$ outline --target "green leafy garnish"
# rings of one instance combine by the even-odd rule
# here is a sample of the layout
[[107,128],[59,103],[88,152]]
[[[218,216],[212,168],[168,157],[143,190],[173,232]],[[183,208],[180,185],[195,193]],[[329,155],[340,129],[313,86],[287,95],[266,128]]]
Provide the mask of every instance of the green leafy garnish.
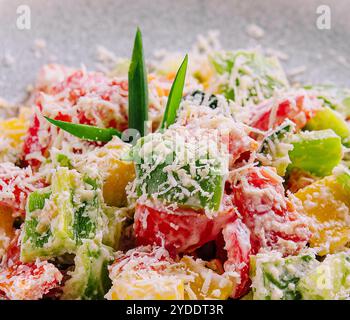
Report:
[[133,50],[131,62],[128,74],[128,92],[129,90],[128,99],[129,104],[128,123],[129,129],[137,129],[141,136],[147,134],[145,127],[145,123],[148,119],[148,88],[147,73],[144,58],[141,30],[138,28],[136,33]]
[[171,88],[167,102],[166,108],[163,117],[161,125],[160,124],[160,129],[166,128],[175,122],[177,111],[180,105],[182,97],[185,80],[188,61],[188,55],[186,55],[177,73]]
[[121,133],[117,130],[113,128],[101,128],[94,126],[82,124],[77,124],[59,120],[55,120],[47,117],[44,118],[54,125],[67,132],[77,137],[85,140],[98,141],[107,142],[111,140],[115,136],[121,137]]
[[[142,37],[139,27],[136,33],[131,61],[128,74],[128,99],[129,103],[128,118],[128,128],[137,130],[141,137],[147,135],[147,128],[145,124],[148,119],[148,84],[146,67],[143,50]],[[79,138],[86,140],[107,142],[111,140],[115,135],[121,138],[122,134],[117,130],[113,128],[101,128],[89,125],[81,124],[76,124],[64,121],[51,119],[52,118],[45,117],[50,123],[71,134]],[[171,88],[160,129],[166,128],[175,122],[176,116],[182,97],[185,80],[188,61],[188,56],[186,55],[177,73]]]

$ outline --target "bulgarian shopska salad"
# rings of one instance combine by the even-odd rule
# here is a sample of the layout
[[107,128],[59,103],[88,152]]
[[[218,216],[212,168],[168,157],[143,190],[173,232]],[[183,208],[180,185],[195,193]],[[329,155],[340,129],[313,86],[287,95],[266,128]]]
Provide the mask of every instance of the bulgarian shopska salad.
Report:
[[348,299],[350,295],[350,176],[348,157],[350,142],[350,90],[323,85],[291,86],[277,58],[267,56],[256,50],[222,51],[196,47],[184,58],[170,53],[154,63],[145,64],[141,35],[138,29],[131,59],[120,62],[108,74],[52,64],[42,67],[31,96],[15,117],[2,119],[0,125],[0,299],[199,299]]

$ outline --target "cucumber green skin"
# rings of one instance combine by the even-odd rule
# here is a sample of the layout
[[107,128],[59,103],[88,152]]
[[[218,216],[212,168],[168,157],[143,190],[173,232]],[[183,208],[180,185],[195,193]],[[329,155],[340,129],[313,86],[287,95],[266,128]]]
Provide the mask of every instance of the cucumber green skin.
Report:
[[[259,152],[260,153],[267,155],[269,153],[272,158],[272,153],[270,149],[268,141],[272,141],[274,145],[278,147],[278,143],[282,141],[286,141],[286,137],[293,132],[293,127],[290,123],[286,122],[281,125],[277,128],[269,135],[262,141],[261,146]],[[286,160],[285,164],[280,162],[278,166],[276,166],[277,172],[280,176],[284,176],[288,167],[289,164]],[[275,159],[277,159],[281,157],[284,157],[288,151],[284,152],[286,153],[275,154]],[[259,163],[259,165],[264,165],[261,163]]]
[[[283,69],[277,60],[272,57],[266,57],[260,53],[253,51],[240,50],[235,52],[227,52],[226,55],[222,55],[218,54],[211,58],[211,63],[213,64],[214,68],[218,74],[222,74],[226,72],[230,74],[235,64],[238,57],[243,56],[247,59],[246,65],[253,71],[254,75],[262,88],[263,88],[265,98],[270,98],[273,94],[274,90],[281,88],[288,87],[289,85]],[[235,101],[237,94],[233,89],[226,85],[223,85],[220,89],[227,99]],[[257,95],[251,88],[248,92],[247,98],[254,98],[255,103],[259,102]],[[246,73],[244,70],[239,70],[239,75],[242,76]],[[239,85],[239,77],[236,80],[237,85]],[[272,73],[275,76],[271,76]]]
[[305,129],[311,131],[315,130],[319,130],[332,129],[336,134],[340,136],[344,145],[350,146],[350,129],[348,125],[344,119],[338,114],[329,108],[326,107],[316,113],[316,115],[311,119],[307,122]]
[[[73,201],[73,195],[75,186],[74,175],[71,171],[66,168],[60,168],[54,177],[51,187],[51,194],[49,200],[53,202],[57,209],[57,215],[52,219],[48,229],[44,233],[40,233],[35,229],[38,223],[38,219],[32,209],[39,210],[44,208],[45,198],[48,197],[47,192],[42,194],[41,200],[38,192],[29,196],[27,204],[26,217],[22,233],[23,237],[21,248],[21,262],[30,262],[38,258],[48,259],[62,255],[66,253],[74,253],[82,239],[94,237],[99,229],[102,228],[100,221],[103,213],[97,194],[92,201],[79,204],[79,208]],[[89,211],[89,216],[84,213]]]
[[52,193],[50,188],[46,188],[48,189],[43,189],[32,192],[28,197],[28,206],[27,208],[29,212],[32,212],[39,209],[43,209],[43,208],[45,204],[45,200],[50,198],[50,197]]
[[[180,200],[177,196],[182,190],[178,187],[172,188],[167,192],[158,197],[163,200],[167,201],[169,203],[178,203],[185,207],[190,207],[196,209],[201,209],[208,208],[212,210],[219,210],[223,193],[224,183],[222,176],[214,173],[210,173],[205,180],[199,178],[197,181],[203,190],[212,194],[211,198],[203,196],[198,193],[190,197],[185,197]],[[145,181],[146,187],[146,193],[151,196],[154,194],[159,192],[159,186],[163,183],[167,181],[167,174],[162,171],[166,164],[161,164],[153,171]],[[141,170],[140,166],[136,166],[136,171],[139,177],[146,174]],[[142,190],[138,187],[138,196],[142,196]],[[189,172],[189,168],[183,167],[188,172]],[[191,192],[193,190],[187,189]]]
[[348,251],[328,256],[320,265],[305,276],[299,281],[298,288],[305,300],[323,300],[346,299],[350,297],[350,255]]
[[[198,192],[194,193],[189,197],[178,198],[178,194],[182,193],[180,188],[176,186],[171,188],[166,192],[156,197],[159,199],[164,200],[169,203],[176,203],[184,207],[187,207],[195,209],[207,209],[215,211],[219,210],[224,190],[224,177],[222,173],[223,165],[220,159],[216,159],[216,163],[212,165],[208,174],[204,178],[198,175],[195,179],[202,189],[210,194],[209,196],[204,196]],[[165,160],[161,163],[149,173],[143,170],[142,167],[144,160],[140,154],[140,149],[144,142],[144,140],[149,138],[150,136],[140,139],[132,152],[135,163],[136,174],[138,179],[144,177],[145,177],[143,183],[138,185],[136,189],[138,197],[144,194],[143,190],[145,189],[145,193],[151,198],[160,191],[160,185],[167,181],[167,174],[163,170],[167,164],[172,163],[176,156],[175,152],[167,155]],[[188,173],[190,172],[189,165],[186,165],[182,168]],[[196,167],[201,167],[200,160],[196,160]],[[179,182],[175,172],[174,174],[175,179]],[[191,192],[194,190],[184,187]],[[152,163],[156,161],[156,159],[152,159]]]
[[344,191],[349,193],[350,195],[350,177],[349,173],[346,172],[341,174],[336,177],[337,183],[341,186]]
[[127,224],[132,224],[132,217],[128,215],[129,214],[122,211],[123,210],[118,211],[118,208],[105,206],[104,211],[107,218],[107,230],[103,233],[103,237],[102,242],[106,245],[113,248],[114,250],[118,251],[120,247],[122,233]]
[[293,128],[292,127],[288,122],[287,124],[283,124],[279,127],[262,141],[261,146],[259,152],[264,154],[268,154],[269,152],[268,140],[270,140],[274,142],[284,140],[287,135],[287,134],[292,132]]
[[[314,255],[304,254],[305,255],[293,256],[265,262],[258,262],[258,256],[251,256],[251,268],[250,275],[253,280],[253,300],[269,300],[274,299],[273,291],[278,290],[281,300],[302,300],[302,295],[298,287],[298,284],[303,276],[315,268],[319,264]],[[258,279],[256,277],[258,267],[262,277]],[[271,272],[274,268],[275,272]],[[264,287],[264,291],[260,289]]]
[[[45,255],[45,251],[43,247],[49,240],[52,235],[50,229],[43,233],[36,232],[36,230],[38,223],[38,219],[35,217],[31,217],[30,214],[34,211],[43,209],[46,199],[49,199],[51,195],[51,188],[34,191],[28,196],[27,205],[27,215],[23,230],[24,233],[22,241],[21,250],[22,259],[34,259],[36,252],[40,251],[41,255]],[[36,248],[33,253],[30,243]]]
[[[37,257],[46,258],[51,258],[55,256],[59,256],[67,252],[72,253],[76,249],[73,230],[71,226],[74,218],[74,210],[71,196],[69,196],[73,187],[72,175],[69,173],[68,169],[64,168],[57,173],[51,187],[52,193],[50,199],[59,209],[54,224],[52,222],[48,231],[41,235],[32,227],[37,224],[38,220],[32,218],[32,212],[30,211],[31,203],[31,195],[27,204],[27,211],[24,229],[23,241],[21,247],[21,261],[26,262],[34,261]],[[39,242],[35,240],[40,237],[46,240]]]
[[339,112],[346,118],[350,117],[350,89],[346,88],[339,88],[332,85],[308,85],[303,87],[305,89],[314,91],[319,99],[323,101],[323,105]]
[[75,262],[75,270],[72,272],[71,277],[65,284],[63,290],[63,294],[61,299],[66,300],[80,299],[85,300],[98,300],[103,299],[105,295],[111,287],[112,283],[108,275],[108,265],[113,261],[112,248],[106,246],[101,244],[97,241],[91,240],[83,240],[82,245],[78,248],[74,262]]
[[69,168],[70,169],[74,168],[73,167],[71,161],[66,155],[62,154],[58,154],[56,158],[56,160],[59,164],[60,166]]
[[289,153],[291,163],[288,167],[288,170],[295,168],[304,170],[321,177],[331,174],[333,168],[339,164],[342,158],[342,146],[340,137],[331,130],[323,130],[321,131],[316,131],[297,134],[291,142],[294,148]]

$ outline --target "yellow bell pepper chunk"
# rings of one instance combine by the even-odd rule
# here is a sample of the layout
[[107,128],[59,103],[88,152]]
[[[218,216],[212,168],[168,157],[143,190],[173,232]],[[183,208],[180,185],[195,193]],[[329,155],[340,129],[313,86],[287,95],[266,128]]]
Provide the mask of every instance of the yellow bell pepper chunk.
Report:
[[180,261],[185,264],[187,269],[194,278],[193,281],[190,281],[185,291],[185,300],[192,300],[215,299],[224,300],[228,299],[233,290],[233,282],[229,278],[219,274],[210,269],[205,267],[205,262],[199,259],[195,261],[190,256],[184,256]]
[[312,222],[310,228],[313,234],[309,245],[314,248],[320,248],[319,255],[324,255],[344,249],[350,238],[350,192],[339,179],[339,176],[332,175],[315,182],[308,186],[298,191],[295,196],[300,199],[307,215],[312,218]]
[[136,273],[121,277],[113,282],[113,286],[105,298],[112,300],[184,300],[184,281],[175,276],[161,275],[155,275],[148,278],[138,278]]
[[108,168],[106,177],[103,184],[103,194],[105,202],[108,206],[122,207],[126,206],[127,202],[125,189],[128,183],[134,179],[135,177],[134,165],[130,162],[126,162],[116,159],[109,159],[107,164]]
[[7,248],[10,242],[14,235],[14,231],[13,226],[14,219],[12,216],[12,211],[9,207],[0,206],[0,260],[1,262],[1,258],[6,251]]
[[117,138],[112,140],[96,153],[99,170],[103,177],[103,195],[105,203],[109,206],[114,207],[123,207],[127,205],[126,188],[127,184],[135,179],[135,170],[133,162],[131,162],[120,160],[123,153],[125,153],[128,147]]
[[198,80],[198,82],[202,84],[204,89],[208,89],[210,86],[214,73],[213,69],[208,65],[202,63],[200,67],[201,68],[199,68],[193,72],[193,77]]
[[9,139],[11,147],[16,147],[21,144],[23,138],[27,131],[29,124],[29,116],[30,110],[27,108],[21,108],[18,118],[12,118],[4,120],[0,122],[0,137]]

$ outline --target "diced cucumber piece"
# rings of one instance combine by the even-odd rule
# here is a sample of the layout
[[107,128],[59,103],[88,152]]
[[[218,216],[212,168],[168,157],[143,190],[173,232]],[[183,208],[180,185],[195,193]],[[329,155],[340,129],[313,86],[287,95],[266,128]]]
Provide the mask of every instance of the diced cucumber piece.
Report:
[[347,123],[340,114],[326,107],[316,113],[314,117],[308,121],[305,128],[311,131],[315,130],[319,130],[332,129],[335,133],[341,137],[344,145],[349,146],[350,144],[350,129]]
[[[34,261],[37,257],[48,258],[61,255],[67,252],[73,252],[75,248],[75,243],[73,234],[72,223],[74,218],[74,214],[71,191],[74,184],[74,175],[65,168],[56,172],[52,180],[50,199],[45,200],[48,205],[31,212],[29,206],[33,206],[30,195],[27,204],[26,217],[23,230],[23,238],[21,248],[21,260],[24,262]],[[38,196],[34,195],[33,200]],[[43,239],[40,241],[37,239]]]
[[175,203],[197,209],[205,209],[211,211],[217,211],[220,206],[224,188],[224,176],[227,172],[228,166],[227,159],[220,153],[216,142],[203,139],[203,141],[187,141],[176,136],[172,130],[168,130],[163,133],[155,133],[139,140],[133,151],[136,167],[136,190],[138,196],[144,195],[170,203]]
[[43,209],[45,204],[45,201],[50,198],[51,194],[51,190],[50,188],[46,188],[44,189],[38,190],[31,193],[28,197],[28,210],[30,213],[34,211],[39,209]]
[[[339,167],[335,168],[339,170],[336,170],[336,172],[332,172],[335,174],[337,183],[339,184],[345,195],[347,192],[350,196],[350,171],[348,170],[343,166],[339,166]],[[349,197],[349,201],[350,203],[350,199]]]
[[336,254],[327,256],[325,260],[318,266],[301,279],[298,285],[298,289],[305,300],[325,300],[348,299],[350,296],[350,252],[342,252]]
[[310,251],[296,256],[289,256],[285,258],[278,252],[260,253],[255,256],[251,256],[251,272],[253,299],[256,300],[298,300],[303,298],[298,288],[298,283],[303,276],[319,265],[314,253]]
[[263,100],[271,97],[276,89],[280,89],[289,86],[285,73],[277,58],[273,57],[267,57],[257,51],[250,51],[240,50],[235,52],[222,52],[214,54],[211,60],[215,70],[220,75],[227,74],[227,80],[218,88],[220,93],[224,93],[227,98],[232,100],[243,106],[250,103],[257,104]]
[[67,156],[63,154],[57,154],[56,159],[57,162],[60,166],[70,168],[68,169],[72,169],[73,167],[71,161],[68,157],[69,156]]
[[283,258],[279,252],[261,253],[251,257],[251,273],[253,294],[253,298],[257,300],[263,299],[267,300],[272,299],[292,299],[315,300],[325,300],[348,299],[350,296],[350,251],[342,252],[327,256],[324,261],[320,262],[315,259],[315,255],[312,251],[308,251],[295,256],[290,256]]
[[[48,242],[51,235],[51,231],[49,229],[45,230],[45,229],[40,232],[37,231],[38,225],[38,218],[34,216],[32,218],[27,220],[24,226],[25,233],[22,241],[25,243],[30,240],[39,250]],[[43,209],[45,205],[45,201],[50,198],[51,194],[50,188],[46,188],[44,189],[35,191],[31,193],[28,197],[27,209],[28,211],[27,215],[34,211]]]
[[123,77],[127,76],[130,65],[130,59],[126,59],[125,58],[121,59],[118,59],[118,60],[115,64],[112,70],[109,74],[110,77]]
[[289,142],[293,144],[293,149],[289,153],[291,163],[288,167],[288,169],[296,168],[307,171],[321,177],[331,174],[333,168],[339,164],[343,156],[341,140],[339,136],[329,129],[328,130],[312,131],[306,131],[293,135]]
[[65,300],[72,300],[81,299],[86,300],[99,299],[103,299],[105,295],[111,286],[111,280],[109,279],[107,265],[113,261],[112,249],[93,240],[83,240],[77,251],[75,259],[74,258],[75,267],[74,271],[69,274],[71,277],[64,285],[62,299]]
[[108,220],[108,224],[107,228],[103,234],[103,243],[108,246],[112,247],[114,250],[118,251],[120,244],[120,239],[122,235],[123,230],[126,225],[132,221],[132,212],[127,208],[106,207],[104,210],[106,216]]
[[288,142],[288,138],[292,133],[295,125],[288,119],[283,123],[264,139],[261,144],[258,157],[261,165],[272,166],[276,168],[277,172],[280,176],[284,176],[287,168],[290,163],[289,155],[289,151],[293,148],[292,144]]
[[319,99],[323,101],[323,105],[337,111],[341,114],[346,118],[350,118],[350,89],[346,88],[339,88],[332,85],[310,85],[303,87],[307,90],[310,90],[312,94],[316,95]]
[[96,237],[101,239],[102,235],[102,231],[106,221],[104,221],[105,218],[102,206],[103,204],[101,189],[98,181],[88,176],[84,176],[83,181],[84,189],[78,188],[74,190],[73,202],[74,204],[74,221],[73,225],[74,235],[77,244],[81,244],[82,239],[92,239]]
[[196,105],[203,105],[207,106],[212,109],[216,109],[218,106],[218,99],[216,95],[212,94],[207,94],[203,91],[197,89],[190,94],[184,97],[184,100]]
[[[56,220],[55,218],[51,223],[51,227],[55,230],[54,236],[57,240],[59,239],[62,241],[57,241],[60,248],[62,243],[63,244],[66,242],[68,246],[74,248],[74,231],[73,227],[74,219],[74,212],[73,193],[76,186],[76,182],[75,180],[76,176],[74,172],[70,171],[66,168],[61,168],[63,169],[59,169],[53,177],[52,184],[52,199],[57,212]],[[65,245],[62,245],[63,249]]]
[[82,239],[91,239],[98,238],[102,239],[102,233],[105,222],[105,218],[102,209],[102,197],[100,191],[92,186],[88,179],[84,179],[77,171],[62,167],[57,170],[52,179],[51,192],[49,194],[46,188],[41,191],[37,191],[30,195],[27,204],[27,208],[26,217],[23,230],[23,239],[21,247],[21,260],[24,262],[32,261],[39,257],[42,258],[50,258],[68,253],[74,253],[78,245],[81,244]]

